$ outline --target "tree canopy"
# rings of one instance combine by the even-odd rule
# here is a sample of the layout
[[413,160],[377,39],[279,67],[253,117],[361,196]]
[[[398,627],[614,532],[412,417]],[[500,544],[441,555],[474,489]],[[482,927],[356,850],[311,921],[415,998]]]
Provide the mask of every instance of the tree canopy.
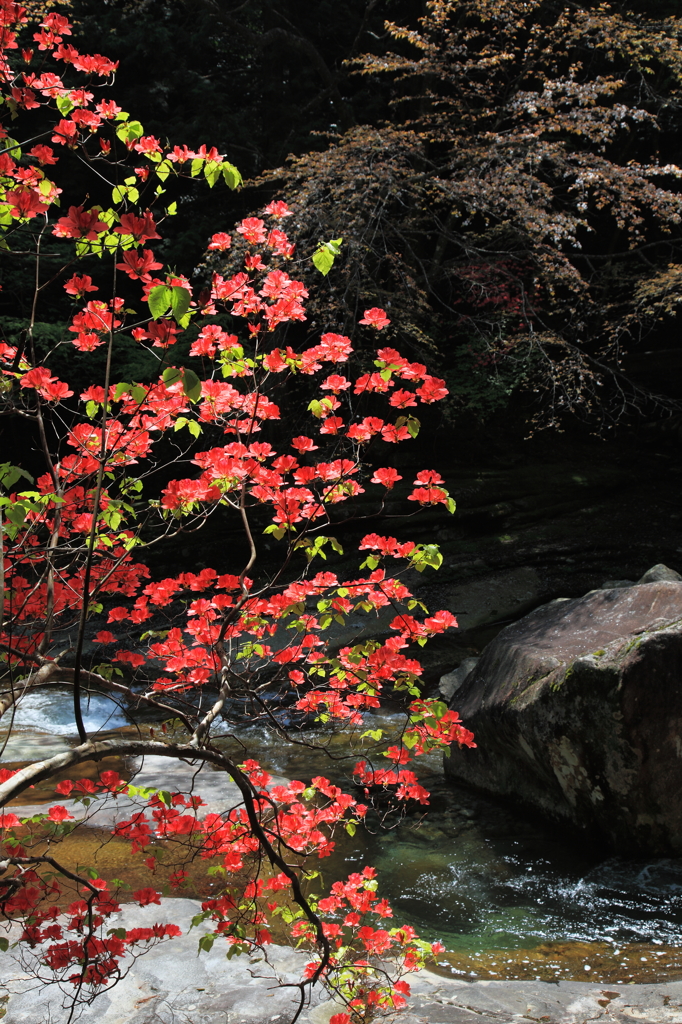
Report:
[[648,21],[630,11],[547,0],[497,2],[433,0],[416,27],[388,23],[392,52],[362,55],[351,63],[355,76],[391,83],[390,114],[384,123],[356,125],[333,139],[325,150],[302,155],[260,177],[261,185],[283,185],[294,200],[299,232],[310,239],[344,234],[347,256],[342,283],[331,284],[324,298],[327,314],[350,318],[365,300],[385,303],[415,348],[437,352],[454,388],[464,401],[477,402],[476,386],[482,377],[481,399],[490,402],[522,383],[550,394],[552,414],[592,405],[605,383],[614,404],[636,400],[636,392],[620,374],[620,352],[673,308],[680,251],[679,129],[681,53],[677,20]]
[[[116,88],[154,134],[182,136],[197,146],[210,137],[239,163],[249,186],[236,196],[205,195],[191,182],[181,191],[179,213],[164,243],[164,256],[184,274],[200,262],[207,235],[284,191],[292,200],[298,236],[306,246],[343,236],[341,269],[309,311],[316,324],[350,323],[367,304],[387,306],[416,355],[437,359],[458,405],[483,416],[501,406],[519,388],[532,395],[538,422],[559,423],[565,410],[610,420],[625,408],[645,407],[650,398],[624,373],[623,353],[645,347],[667,346],[677,307],[679,244],[680,27],[676,0],[653,10],[636,0],[605,4],[546,0],[491,2],[484,0],[345,0],[341,4],[259,0],[236,5],[226,0],[106,0],[71,0],[75,30],[121,60]],[[211,272],[232,267],[215,255],[200,269],[206,284]]]

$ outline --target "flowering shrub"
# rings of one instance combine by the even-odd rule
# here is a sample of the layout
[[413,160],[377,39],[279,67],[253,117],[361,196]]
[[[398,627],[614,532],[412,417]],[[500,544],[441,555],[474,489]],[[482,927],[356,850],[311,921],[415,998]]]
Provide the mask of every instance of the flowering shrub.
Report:
[[[353,833],[376,790],[390,792],[398,804],[429,799],[409,762],[424,752],[474,740],[453,711],[419,691],[420,665],[408,649],[457,624],[448,610],[429,615],[388,567],[438,568],[438,549],[368,532],[359,545],[365,561],[349,578],[317,565],[342,547],[327,531],[365,491],[376,495],[375,512],[403,478],[392,465],[367,470],[364,453],[376,438],[393,445],[412,440],[420,426],[412,410],[446,395],[444,384],[381,340],[372,372],[354,369],[352,339],[330,332],[294,349],[283,331],[306,320],[307,289],[295,277],[295,246],[283,229],[290,211],[283,199],[211,238],[209,249],[244,245],[243,269],[228,280],[216,274],[207,293],[195,294],[187,279],[165,269],[152,248],[168,215],[163,184],[176,174],[239,186],[239,171],[212,147],[165,146],[100,91],[117,68],[101,55],[81,55],[68,41],[68,19],[51,12],[33,33],[21,5],[1,0],[3,108],[11,118],[1,129],[0,226],[8,255],[17,240],[36,257],[34,308],[19,344],[0,343],[0,386],[5,413],[32,425],[40,440],[43,471],[34,482],[13,463],[0,465],[0,520],[3,532],[0,715],[10,718],[25,694],[57,681],[71,688],[77,744],[68,751],[0,774],[1,908],[73,1001],[87,999],[118,978],[135,952],[180,933],[176,925],[109,929],[109,918],[119,910],[124,881],[106,882],[93,871],[72,871],[58,858],[59,843],[78,823],[73,811],[113,803],[123,808],[112,828],[149,873],[149,884],[131,893],[140,907],[159,903],[164,887],[155,880],[160,848],[173,849],[177,862],[168,884],[178,889],[196,860],[223,881],[194,921],[212,923],[201,949],[222,938],[232,953],[268,945],[274,920],[311,956],[300,984],[301,1008],[309,986],[321,980],[347,1005],[334,1024],[348,1024],[403,1005],[410,986],[402,979],[433,950],[408,927],[394,927],[370,866],[333,885],[328,896],[315,895],[312,863],[331,854],[339,829]],[[235,758],[223,742],[226,723],[265,720],[286,741],[294,738],[276,709],[283,698],[302,722],[360,727],[385,692],[404,695],[407,720],[399,742],[386,750],[387,768],[357,762],[355,797],[322,776],[278,786],[247,750]],[[219,769],[235,783],[242,801],[218,814],[194,794],[140,788],[107,767],[95,779],[78,777],[79,765],[112,757],[161,755]],[[205,567],[156,580],[140,557],[149,543],[183,535],[222,513],[235,517],[243,532],[245,557],[235,574]],[[146,738],[89,734],[82,703],[93,688],[134,707],[145,706],[166,722]],[[52,352],[39,349],[33,329],[45,281],[60,280],[74,305],[66,335]],[[78,394],[51,369],[56,350],[105,351],[104,377]],[[112,189],[107,208],[68,195],[68,165],[59,185],[47,175],[77,155]],[[111,355],[126,336],[158,361],[151,381],[113,380]],[[306,433],[291,437],[279,408],[288,384],[301,375],[315,386]],[[390,610],[389,638],[333,647],[329,627]],[[417,472],[408,500],[416,507],[455,506],[438,472]],[[11,808],[30,786],[52,780],[57,795],[68,799],[26,819]],[[52,124],[24,145],[8,134],[15,118],[21,127],[35,110]],[[102,665],[84,664],[85,629],[89,619],[102,620],[93,640],[104,651]],[[262,523],[266,537],[282,549],[278,569],[260,570]],[[174,474],[154,490],[154,474],[170,439],[175,446]],[[372,308],[359,320],[363,330],[382,332],[391,325],[383,309]],[[141,289],[136,307],[116,292]]]

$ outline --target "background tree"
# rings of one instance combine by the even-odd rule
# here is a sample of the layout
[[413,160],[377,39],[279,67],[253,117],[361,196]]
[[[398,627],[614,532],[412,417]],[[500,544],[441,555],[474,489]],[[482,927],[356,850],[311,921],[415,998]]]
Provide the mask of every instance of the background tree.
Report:
[[[345,232],[348,268],[312,313],[321,324],[332,308],[350,322],[367,304],[388,303],[411,345],[439,360],[459,404],[484,414],[504,405],[513,391],[523,389],[560,420],[561,409],[594,413],[608,420],[627,407],[652,408],[622,356],[647,338],[646,348],[669,346],[678,246],[679,35],[674,5],[653,11],[624,0],[610,7],[545,0],[525,6],[509,2],[496,8],[478,0],[463,4],[348,0],[338,5],[294,2],[203,0],[199,7],[176,0],[111,0],[103,4],[72,0],[77,29],[122,60],[117,80],[125,106],[140,101],[150,132],[161,132],[161,118],[195,146],[209,135],[236,154],[247,178],[262,174],[256,193],[206,197],[194,183],[178,183],[179,213],[162,244],[167,262],[188,274],[200,259],[205,235],[220,217],[227,226],[284,185],[297,192],[297,229],[309,245]],[[374,281],[373,295],[363,293],[359,282]],[[292,153],[294,161],[273,172]]]
[[531,3],[434,0],[417,26],[387,25],[394,52],[365,55],[351,62],[355,74],[366,81],[391,83],[390,116],[385,123],[360,123],[330,142],[326,149],[301,156],[260,177],[261,188],[285,187],[293,200],[298,235],[310,242],[343,235],[348,257],[340,280],[330,281],[315,315],[351,320],[369,302],[385,305],[414,351],[437,353],[453,390],[463,403],[493,405],[520,384],[549,397],[550,422],[560,422],[562,410],[614,413],[642,397],[621,373],[622,352],[648,328],[641,296],[655,303],[675,286],[680,249],[679,137],[681,53],[677,20],[653,22],[627,10],[540,0]]

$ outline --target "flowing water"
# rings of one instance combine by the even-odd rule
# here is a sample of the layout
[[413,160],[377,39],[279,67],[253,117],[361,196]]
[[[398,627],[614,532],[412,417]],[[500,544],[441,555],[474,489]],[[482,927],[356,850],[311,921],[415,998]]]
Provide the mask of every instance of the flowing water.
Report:
[[[391,901],[397,922],[413,924],[424,938],[441,938],[448,952],[441,957],[439,969],[469,978],[568,978],[616,983],[682,978],[682,860],[631,861],[601,855],[569,842],[555,830],[444,781],[439,757],[422,758],[420,772],[423,783],[431,792],[431,807],[401,818],[389,816],[370,833],[360,828],[354,838],[344,837],[333,856],[321,864],[326,884],[370,863],[377,867],[381,893]],[[240,739],[272,774],[306,781],[319,773],[348,788],[358,751],[349,752],[349,735],[327,737],[325,751],[287,744],[265,729],[240,729]],[[28,696],[15,717],[15,729],[1,759],[13,763],[65,749],[74,741],[69,695],[55,690]],[[87,730],[125,731],[131,728],[119,708],[105,696],[93,696],[84,711]],[[401,721],[396,714],[374,714],[364,728],[383,727],[386,733],[382,746]],[[300,736],[307,741],[324,738],[307,731]],[[172,777],[164,786],[173,788]]]

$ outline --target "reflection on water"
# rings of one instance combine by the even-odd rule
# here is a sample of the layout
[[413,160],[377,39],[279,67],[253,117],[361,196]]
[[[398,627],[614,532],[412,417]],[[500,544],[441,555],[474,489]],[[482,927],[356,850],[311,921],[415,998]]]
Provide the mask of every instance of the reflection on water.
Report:
[[[326,885],[369,863],[377,866],[382,894],[391,901],[397,923],[412,923],[426,939],[441,938],[449,951],[441,960],[441,970],[467,977],[573,979],[618,983],[682,978],[682,861],[673,859],[633,862],[618,858],[601,859],[552,830],[444,781],[439,757],[424,758],[419,773],[432,794],[430,811],[424,819],[421,808],[409,817],[387,819],[388,829],[375,826],[373,834],[359,829],[354,839],[341,834],[335,854],[321,863]],[[220,742],[240,760],[252,755],[271,773],[308,782],[314,775],[324,775],[353,792],[352,771],[358,756],[359,733],[379,726],[386,731],[380,747],[390,744],[402,722],[396,714],[372,715],[357,735],[351,752],[348,735],[327,736],[326,750],[312,749],[308,744],[325,738],[309,731],[300,734],[301,745],[291,745],[262,728],[240,728],[238,739],[227,736]],[[4,761],[51,753],[74,741],[69,694],[50,692],[29,695],[16,718],[17,731],[4,755]],[[88,730],[123,728],[126,718],[108,697],[96,695],[83,707]]]

